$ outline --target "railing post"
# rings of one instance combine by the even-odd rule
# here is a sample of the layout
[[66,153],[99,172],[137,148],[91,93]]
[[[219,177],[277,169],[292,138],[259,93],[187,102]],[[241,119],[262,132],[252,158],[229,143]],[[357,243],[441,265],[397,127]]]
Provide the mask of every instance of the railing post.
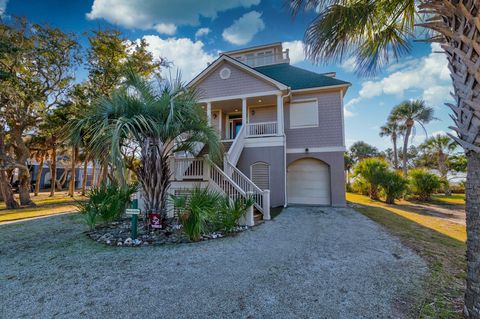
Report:
[[269,220],[271,219],[270,212],[270,189],[269,191],[268,189],[263,191],[263,219],[265,220]]
[[[254,218],[254,206],[252,205],[247,209],[245,219],[246,221],[246,225],[252,227],[250,226],[254,226],[255,223]],[[253,197],[253,192],[247,192],[246,194],[247,198]]]
[[203,180],[206,181],[210,180],[210,170],[211,168],[208,155],[204,155],[203,164]]

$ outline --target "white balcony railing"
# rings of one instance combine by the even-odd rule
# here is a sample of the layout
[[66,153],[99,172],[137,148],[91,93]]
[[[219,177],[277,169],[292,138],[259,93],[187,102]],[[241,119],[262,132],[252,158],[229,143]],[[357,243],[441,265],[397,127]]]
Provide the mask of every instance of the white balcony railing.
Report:
[[261,54],[253,55],[243,55],[239,57],[234,57],[239,61],[251,67],[256,67],[275,64],[286,63],[290,63],[289,54],[289,50],[287,49],[280,53]]
[[204,169],[204,158],[175,158],[174,161],[173,170],[173,174],[176,180],[192,180],[203,179],[205,174]]
[[247,129],[246,136],[249,137],[255,137],[270,136],[277,135],[278,131],[278,127],[277,122],[263,122],[259,123],[248,123],[247,125]]

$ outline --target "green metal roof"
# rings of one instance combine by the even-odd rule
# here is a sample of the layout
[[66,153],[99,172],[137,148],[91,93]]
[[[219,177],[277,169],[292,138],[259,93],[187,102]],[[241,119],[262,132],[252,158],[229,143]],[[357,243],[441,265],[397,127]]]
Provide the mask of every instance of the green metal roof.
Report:
[[350,83],[328,76],[320,74],[296,67],[292,66],[286,62],[281,64],[277,64],[258,67],[254,68],[257,71],[275,80],[288,86],[293,90],[321,87],[350,84]]

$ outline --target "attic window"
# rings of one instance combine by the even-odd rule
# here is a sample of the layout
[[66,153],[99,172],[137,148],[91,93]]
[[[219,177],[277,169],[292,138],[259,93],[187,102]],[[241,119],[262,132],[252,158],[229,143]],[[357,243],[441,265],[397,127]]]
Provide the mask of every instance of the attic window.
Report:
[[230,78],[231,72],[231,70],[229,68],[225,67],[221,69],[219,74],[221,79],[225,80],[226,79]]

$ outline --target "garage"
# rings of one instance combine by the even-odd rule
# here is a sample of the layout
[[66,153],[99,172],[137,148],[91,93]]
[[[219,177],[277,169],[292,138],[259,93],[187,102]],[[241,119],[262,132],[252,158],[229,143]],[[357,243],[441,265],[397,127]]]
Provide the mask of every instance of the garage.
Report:
[[331,205],[330,196],[330,173],[329,166],[323,162],[319,160],[311,158],[307,158],[294,161],[288,166],[287,175],[287,188],[288,204],[295,204],[318,205]]

